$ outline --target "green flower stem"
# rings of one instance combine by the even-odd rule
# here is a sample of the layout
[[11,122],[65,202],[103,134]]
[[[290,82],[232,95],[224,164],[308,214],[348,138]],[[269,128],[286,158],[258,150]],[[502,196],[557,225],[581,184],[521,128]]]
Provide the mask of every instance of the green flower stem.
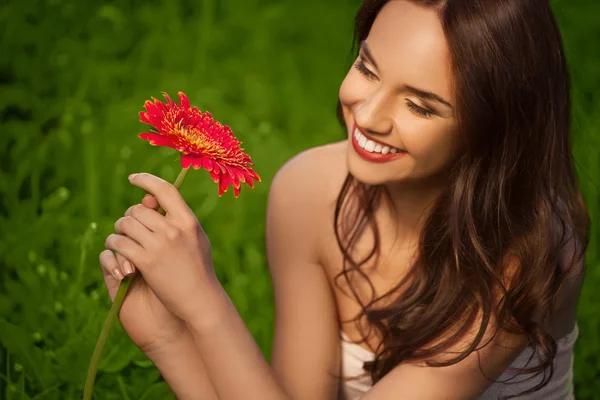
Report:
[[[108,338],[109,332],[117,317],[127,292],[132,280],[133,275],[122,278],[118,290],[101,331],[97,342],[89,365],[84,388],[83,400],[91,400],[93,391],[95,378],[104,346]],[[183,168],[176,179],[174,186],[179,190],[188,172],[188,168]],[[158,212],[165,216],[165,210],[159,206]]]

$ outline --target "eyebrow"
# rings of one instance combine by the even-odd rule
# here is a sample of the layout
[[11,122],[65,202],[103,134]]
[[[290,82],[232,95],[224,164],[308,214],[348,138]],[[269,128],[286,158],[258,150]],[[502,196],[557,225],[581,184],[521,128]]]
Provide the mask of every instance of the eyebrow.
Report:
[[367,41],[362,41],[360,47],[360,49],[363,53],[365,57],[375,68],[379,69],[379,68],[373,57],[371,52],[366,42]]
[[452,109],[452,105],[448,102],[439,96],[437,94],[420,89],[407,85],[406,84],[406,89],[411,92],[424,99],[435,101],[439,102],[439,103],[443,104]]
[[[453,108],[451,104],[435,93],[431,92],[408,85],[405,85],[406,89],[411,92],[424,99],[438,102],[445,105],[450,108]],[[380,69],[379,68],[366,42],[367,41],[361,41],[360,49],[365,57],[376,69]]]

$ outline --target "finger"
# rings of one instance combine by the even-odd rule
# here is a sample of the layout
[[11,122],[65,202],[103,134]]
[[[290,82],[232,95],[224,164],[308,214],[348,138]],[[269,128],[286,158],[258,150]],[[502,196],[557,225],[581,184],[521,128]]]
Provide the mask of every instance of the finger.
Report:
[[144,265],[144,256],[145,252],[143,248],[131,238],[118,234],[110,234],[105,241],[105,247],[108,249],[119,253],[129,260],[140,269],[140,266]]
[[[139,204],[135,204],[128,208],[125,213],[125,217],[132,217],[136,219],[149,229],[150,231],[155,232],[160,229],[165,228],[167,224],[163,216],[151,208],[146,207]],[[134,211],[136,208],[140,208],[138,210]],[[152,211],[147,213],[147,210]],[[157,207],[158,209],[158,202]]]
[[125,213],[124,216],[131,216],[131,213],[133,209],[137,204],[135,205],[133,205],[128,208]]
[[146,194],[142,200],[142,204],[146,207],[151,209],[158,210],[159,206],[158,202],[154,196],[150,194]]
[[140,204],[138,204],[131,209],[130,216],[145,226],[149,230],[152,232],[156,232],[165,230],[170,226],[170,222],[162,215],[155,210],[144,206]]
[[111,301],[114,301],[121,279],[123,279],[123,276],[120,271],[119,267],[118,262],[113,252],[109,250],[105,250],[100,253],[99,258],[102,269],[103,276]]
[[[158,202],[155,198],[155,197],[150,194],[146,194],[142,199],[142,203],[145,207],[150,208],[156,210],[158,210],[159,206]],[[126,211],[124,215],[127,216],[131,216],[131,213],[133,209],[137,204],[129,207]]]
[[[135,211],[133,211],[131,216],[127,216],[120,218],[115,222],[114,227],[116,234],[125,235],[137,242],[140,245],[145,248],[151,245],[153,240],[151,231],[147,227],[134,217]],[[141,204],[140,207],[145,208]]]
[[171,217],[185,219],[194,216],[193,213],[186,203],[177,189],[171,184],[160,178],[148,173],[138,173],[129,176],[130,183],[143,189],[144,189],[154,196],[159,203]]
[[116,258],[119,265],[120,270],[124,276],[128,276],[134,274],[135,272],[135,267],[132,263],[119,253],[115,253]]

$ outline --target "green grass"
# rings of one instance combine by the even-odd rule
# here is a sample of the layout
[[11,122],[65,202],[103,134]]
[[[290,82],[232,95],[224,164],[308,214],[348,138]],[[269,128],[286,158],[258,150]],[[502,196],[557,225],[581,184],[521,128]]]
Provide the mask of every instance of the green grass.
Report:
[[[101,278],[98,256],[115,222],[131,204],[139,202],[144,193],[128,184],[127,174],[146,170],[173,182],[181,166],[173,150],[153,148],[136,136],[145,129],[136,116],[146,99],[184,90],[194,104],[231,126],[251,155],[263,180],[253,191],[245,187],[236,201],[230,192],[218,200],[217,189],[206,173],[190,173],[181,191],[212,240],[216,271],[265,355],[269,356],[273,325],[272,293],[264,252],[264,222],[267,193],[273,174],[287,159],[303,149],[341,139],[334,111],[339,85],[348,67],[352,20],[358,1],[342,0],[292,2],[279,0],[133,1],[83,2],[48,0],[44,2],[3,2],[0,12],[1,39],[0,84],[0,399],[78,399],[82,391],[85,371],[110,303]],[[574,151],[583,189],[594,222],[598,219],[599,194],[600,82],[600,60],[595,39],[600,33],[596,20],[600,7],[596,1],[553,1],[563,31],[574,81],[575,119]],[[158,372],[117,325],[110,336],[96,384],[96,399],[165,399],[169,391]],[[600,390],[600,318],[594,311],[600,297],[596,288],[600,283],[598,236],[594,225],[585,286],[579,309],[581,337],[576,347],[575,379],[578,399],[592,399]]]

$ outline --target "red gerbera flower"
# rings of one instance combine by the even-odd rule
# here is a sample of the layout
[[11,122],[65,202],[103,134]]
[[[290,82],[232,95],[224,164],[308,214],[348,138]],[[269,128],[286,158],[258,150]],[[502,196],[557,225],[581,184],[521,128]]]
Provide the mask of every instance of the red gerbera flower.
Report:
[[181,153],[182,168],[186,169],[191,166],[195,169],[203,168],[210,172],[211,177],[215,183],[219,183],[219,196],[223,195],[231,184],[234,189],[234,196],[239,197],[241,183],[247,183],[250,187],[254,187],[254,180],[260,182],[260,176],[251,168],[254,164],[240,146],[241,142],[237,140],[229,127],[215,120],[209,112],[200,112],[197,107],[191,107],[187,96],[183,92],[178,92],[180,104],[176,103],[164,92],[167,104],[153,98],[154,102],[146,101],[144,105],[146,111],[139,113],[141,122],[151,125],[155,130],[139,134],[140,138],[148,140],[154,146],[167,146],[177,150]]

